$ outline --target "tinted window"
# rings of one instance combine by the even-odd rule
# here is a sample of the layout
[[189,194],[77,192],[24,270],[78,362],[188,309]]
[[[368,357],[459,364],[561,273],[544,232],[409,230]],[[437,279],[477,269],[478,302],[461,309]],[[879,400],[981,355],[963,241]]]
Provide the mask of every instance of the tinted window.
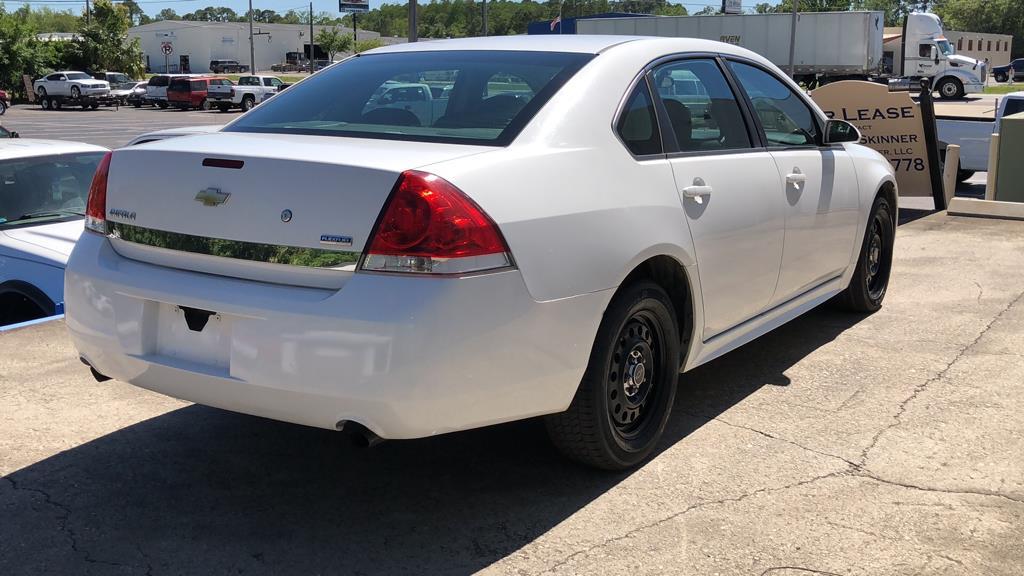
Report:
[[641,81],[629,96],[619,118],[616,126],[619,135],[629,150],[637,156],[663,153],[661,139],[652,98],[646,82]]
[[202,91],[207,89],[207,80],[191,80],[191,90],[196,91]]
[[239,78],[238,83],[239,86],[259,86],[259,78],[254,76],[244,76]]
[[1003,115],[1007,116],[1018,113],[1024,111],[1024,99],[1010,99],[1006,101]]
[[150,86],[159,87],[168,86],[169,82],[169,76],[154,76],[149,80],[148,85]]
[[41,222],[71,216],[80,216],[84,213],[87,194],[97,165],[104,153],[86,153],[46,157],[38,157],[0,161],[0,228],[16,223]]
[[70,73],[66,75],[69,80],[91,80],[92,78],[87,74],[79,72],[74,73]]
[[682,61],[666,64],[656,69],[653,77],[666,112],[680,151],[739,149],[752,147],[749,135],[740,107],[721,71],[713,60],[700,59]]
[[818,141],[818,128],[812,111],[802,99],[780,80],[762,69],[738,62],[729,62],[731,67],[739,83],[746,92],[764,129],[768,146],[786,146],[815,145]]
[[[330,68],[285,91],[232,124],[228,131],[313,134],[425,141],[507,144],[561,85],[593,56],[550,52],[486,51],[440,51],[372,54],[351,59]],[[535,97],[528,100],[506,92],[489,96],[488,81],[497,75],[520,78]],[[434,88],[439,87],[443,93],[450,85],[452,90],[448,99],[433,99]]]
[[174,91],[190,91],[190,83],[188,79],[181,78],[177,78],[170,81],[168,89]]

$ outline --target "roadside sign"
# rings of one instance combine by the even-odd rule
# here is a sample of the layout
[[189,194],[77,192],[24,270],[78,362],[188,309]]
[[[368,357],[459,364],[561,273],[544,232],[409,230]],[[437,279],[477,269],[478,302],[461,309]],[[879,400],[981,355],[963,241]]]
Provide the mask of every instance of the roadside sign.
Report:
[[369,12],[368,0],[339,0],[339,12],[360,13],[365,13]]
[[842,81],[829,84],[813,91],[810,95],[828,117],[846,121],[857,127],[862,137],[860,143],[881,153],[892,165],[896,175],[899,194],[903,196],[933,196],[933,184],[922,110],[920,105],[912,100],[908,92],[891,92],[886,85],[863,81]]
[[173,53],[173,44],[170,42],[161,42],[161,52],[165,55],[169,55]]
[[742,0],[722,0],[722,13],[729,14],[742,14]]

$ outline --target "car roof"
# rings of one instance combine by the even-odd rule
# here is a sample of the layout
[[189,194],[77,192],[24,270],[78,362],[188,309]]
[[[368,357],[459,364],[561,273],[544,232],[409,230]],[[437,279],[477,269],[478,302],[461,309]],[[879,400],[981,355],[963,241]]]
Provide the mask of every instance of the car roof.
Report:
[[64,154],[90,152],[107,152],[107,148],[81,142],[24,138],[0,140],[0,160],[7,160],[39,156],[47,156],[57,154]]
[[391,45],[371,50],[363,54],[373,54],[424,51],[479,50],[565,52],[596,54],[618,47],[631,47],[640,52],[660,52],[664,54],[702,52],[720,53],[745,57],[761,62],[768,61],[750,50],[731,44],[709,40],[693,38],[611,35],[568,35],[529,35],[482,37],[439,40]]

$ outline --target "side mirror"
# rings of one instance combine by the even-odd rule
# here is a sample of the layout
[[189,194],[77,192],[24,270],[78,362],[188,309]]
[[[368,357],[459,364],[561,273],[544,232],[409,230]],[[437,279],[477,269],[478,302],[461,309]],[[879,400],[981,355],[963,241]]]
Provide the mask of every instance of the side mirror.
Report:
[[856,127],[847,122],[839,120],[828,120],[825,125],[824,132],[824,144],[827,145],[848,142],[860,142],[861,136]]

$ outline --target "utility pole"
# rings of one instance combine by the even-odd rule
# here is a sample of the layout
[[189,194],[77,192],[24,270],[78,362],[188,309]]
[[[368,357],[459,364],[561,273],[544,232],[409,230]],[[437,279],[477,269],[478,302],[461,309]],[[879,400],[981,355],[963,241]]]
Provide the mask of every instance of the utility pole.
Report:
[[91,22],[90,11],[91,13],[90,4],[90,0],[86,0],[86,22],[88,26]]
[[798,10],[799,0],[793,0],[793,6],[791,28],[790,48],[789,55],[789,73],[791,77],[795,78],[795,52],[796,32],[798,16]]
[[417,0],[408,0],[409,10],[408,20],[409,24],[408,37],[408,42],[418,42],[417,2]]
[[482,13],[483,27],[482,25],[483,36],[488,36],[488,19],[487,0],[482,0]]
[[309,8],[309,26],[310,48],[309,73],[312,75],[315,71],[315,62],[314,60],[315,48],[313,22],[313,5],[310,1]]
[[250,74],[257,74],[255,60],[254,39],[253,34],[253,13],[252,0],[249,0],[249,33],[250,55]]
[[352,35],[353,33],[353,53],[358,53],[357,44],[358,41],[357,36],[357,17],[358,13],[353,11],[352,15],[353,29]]

